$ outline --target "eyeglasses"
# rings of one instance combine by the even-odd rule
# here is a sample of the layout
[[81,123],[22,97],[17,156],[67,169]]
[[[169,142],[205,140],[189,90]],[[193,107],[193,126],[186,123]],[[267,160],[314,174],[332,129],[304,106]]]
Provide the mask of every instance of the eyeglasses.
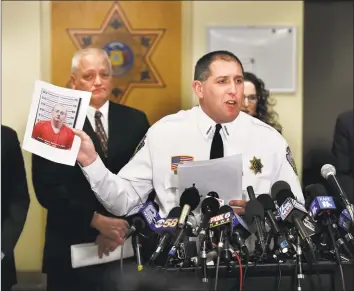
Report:
[[248,100],[248,102],[252,103],[256,103],[254,102],[258,101],[258,96],[254,95],[250,95],[248,96],[244,96],[245,101],[247,98]]

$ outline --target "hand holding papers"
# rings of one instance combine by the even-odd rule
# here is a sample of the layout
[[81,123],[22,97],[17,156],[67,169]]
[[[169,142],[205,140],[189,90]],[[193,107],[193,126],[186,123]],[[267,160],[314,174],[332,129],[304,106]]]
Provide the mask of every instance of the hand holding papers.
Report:
[[184,189],[195,185],[201,195],[205,197],[209,192],[214,191],[219,194],[219,198],[224,200],[226,205],[231,200],[242,200],[242,154],[238,154],[233,156],[204,161],[187,162],[178,166],[178,176],[180,193],[182,193]]
[[91,96],[91,92],[87,92],[58,87],[51,84],[36,80],[31,107],[27,123],[23,144],[23,149],[54,162],[75,166],[76,159],[80,145],[80,138],[74,135],[72,128],[82,129],[85,119]]

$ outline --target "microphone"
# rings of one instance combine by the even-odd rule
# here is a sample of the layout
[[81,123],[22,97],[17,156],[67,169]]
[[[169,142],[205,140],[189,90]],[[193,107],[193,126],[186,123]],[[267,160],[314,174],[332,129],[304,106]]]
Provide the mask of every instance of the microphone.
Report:
[[324,226],[328,228],[328,232],[330,236],[333,245],[336,258],[339,265],[340,263],[340,255],[338,250],[337,245],[343,248],[346,253],[352,258],[353,256],[342,238],[338,238],[336,245],[336,239],[335,230],[337,230],[337,226],[332,220],[333,213],[335,212],[336,208],[333,198],[329,196],[324,186],[320,184],[314,184],[306,187],[305,189],[309,196],[307,200],[309,201],[312,200],[312,201],[309,207],[310,215],[316,220],[320,221]]
[[182,229],[183,229],[185,225],[186,219],[190,212],[196,209],[200,202],[200,196],[198,190],[193,186],[194,187],[187,188],[182,194],[180,200],[180,206],[182,207],[182,211],[178,222],[178,227]]
[[200,201],[200,196],[198,190],[193,186],[194,187],[187,188],[182,194],[180,200],[180,206],[182,207],[182,211],[180,217],[178,221],[178,228],[180,229],[175,240],[171,249],[168,254],[168,260],[173,256],[175,255],[177,249],[177,245],[181,242],[185,229],[186,221],[187,216],[199,205]]
[[218,212],[220,207],[219,202],[215,199],[217,198],[210,197],[206,197],[202,202],[201,207],[201,211],[203,214],[203,219],[200,225],[199,238],[199,243],[203,243],[206,237],[207,231],[209,227],[209,221],[211,217],[216,215]]
[[[308,213],[304,206],[300,203],[296,201],[294,196],[291,190],[284,190],[280,191],[276,197],[277,202],[279,207],[278,211],[280,216],[283,221],[287,221],[293,224],[296,228],[300,236],[307,244],[311,252],[312,258],[313,256],[314,261],[317,261],[314,248],[314,245],[302,221],[307,215]],[[280,203],[281,201],[285,201],[281,204]]]
[[219,203],[220,204],[219,207],[222,207],[224,205],[224,201],[223,199],[219,199],[219,196],[216,192],[212,191],[210,192],[206,195],[208,197],[212,197],[216,199]]
[[248,186],[247,189],[248,194],[250,199],[251,200],[246,204],[245,211],[246,220],[250,222],[250,224],[255,226],[256,230],[256,235],[257,237],[263,253],[267,252],[266,251],[266,246],[263,226],[262,225],[262,221],[264,221],[264,210],[262,204],[257,200],[256,199],[254,191],[252,186]]
[[150,261],[155,261],[159,255],[159,254],[163,252],[164,249],[176,231],[176,229],[178,221],[178,217],[180,217],[182,211],[180,207],[175,207],[173,208],[172,208],[168,215],[166,219],[163,219],[158,222],[155,226],[157,229],[161,229],[163,234],[162,235],[159,241],[159,243],[155,251],[152,255],[150,259]]
[[[349,233],[353,222],[347,210],[348,209],[344,209],[340,214],[338,222],[339,226],[347,232]],[[352,208],[354,212],[354,207],[352,204]]]
[[138,231],[141,236],[145,237],[149,236],[154,228],[155,222],[161,219],[161,218],[158,212],[158,205],[154,202],[148,201],[145,203],[137,206],[132,209],[127,215],[126,219],[129,223],[131,225],[124,237],[124,241],[131,237],[134,233]]
[[[338,224],[340,228],[341,229],[345,231],[345,235],[344,236],[347,242],[352,244],[353,246],[354,244],[354,240],[353,236],[350,231],[351,228],[353,224],[353,222],[347,210],[345,208],[341,213],[338,220]],[[354,212],[354,207],[352,204],[352,206]]]
[[287,253],[290,245],[285,236],[285,235],[280,229],[278,225],[275,217],[273,213],[276,209],[274,202],[273,202],[271,197],[267,194],[262,194],[257,197],[257,199],[262,205],[265,211],[266,216],[271,227],[273,234],[278,236],[277,242],[276,242],[282,253]]
[[336,177],[336,170],[334,166],[329,164],[327,164],[321,167],[321,174],[323,178],[327,180],[334,190],[340,197],[345,206],[345,207],[349,214],[353,222],[354,220],[354,212],[346,194],[342,189]]
[[247,256],[249,255],[249,252],[247,247],[245,243],[245,241],[251,234],[248,228],[246,223],[244,222],[242,218],[235,213],[233,213],[233,217],[232,228],[233,229],[232,234],[231,240],[232,244],[237,244],[242,252]]
[[[270,195],[273,201],[274,201],[279,205],[276,200],[278,193],[286,192],[284,193],[291,192],[291,188],[289,184],[287,182],[283,181],[278,181],[274,183],[271,188],[271,193]],[[280,203],[281,205],[284,201],[281,201]],[[278,197],[281,198],[281,196]],[[287,198],[283,199],[285,200]]]

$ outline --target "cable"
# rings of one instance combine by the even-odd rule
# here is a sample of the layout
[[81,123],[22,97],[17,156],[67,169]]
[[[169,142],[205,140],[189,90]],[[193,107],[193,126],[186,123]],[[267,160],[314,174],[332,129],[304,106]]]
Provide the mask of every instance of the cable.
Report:
[[277,282],[278,280],[277,284],[276,291],[280,290],[279,289],[282,277],[281,267],[280,265],[280,261],[278,258],[278,266],[279,274],[278,278]]
[[331,238],[335,253],[336,260],[340,270],[342,286],[343,287],[343,291],[346,291],[346,287],[345,282],[343,270],[341,262],[340,255],[335,239],[333,229],[332,223],[329,218],[329,222],[328,227],[329,233]]
[[243,274],[242,276],[243,269],[241,260],[239,256],[236,251],[234,251],[234,255],[237,259],[239,264],[240,276],[240,285],[239,290],[242,291],[243,285]]
[[248,268],[249,261],[249,257],[250,256],[246,255],[246,260],[245,265],[246,263],[245,271],[243,275],[243,283],[241,291],[243,291],[243,290],[245,287],[246,280],[246,276]]
[[216,271],[215,280],[214,291],[217,291],[218,277],[219,270],[220,260],[220,254],[218,254],[217,259]]

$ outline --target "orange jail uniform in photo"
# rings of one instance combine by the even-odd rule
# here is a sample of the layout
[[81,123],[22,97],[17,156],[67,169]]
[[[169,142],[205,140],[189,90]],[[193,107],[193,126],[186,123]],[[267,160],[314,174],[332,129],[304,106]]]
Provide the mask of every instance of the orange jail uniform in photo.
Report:
[[67,150],[71,149],[74,137],[74,134],[70,128],[63,124],[59,132],[55,133],[53,129],[51,124],[51,120],[46,121],[39,121],[34,127],[32,134],[32,138],[54,147]]

